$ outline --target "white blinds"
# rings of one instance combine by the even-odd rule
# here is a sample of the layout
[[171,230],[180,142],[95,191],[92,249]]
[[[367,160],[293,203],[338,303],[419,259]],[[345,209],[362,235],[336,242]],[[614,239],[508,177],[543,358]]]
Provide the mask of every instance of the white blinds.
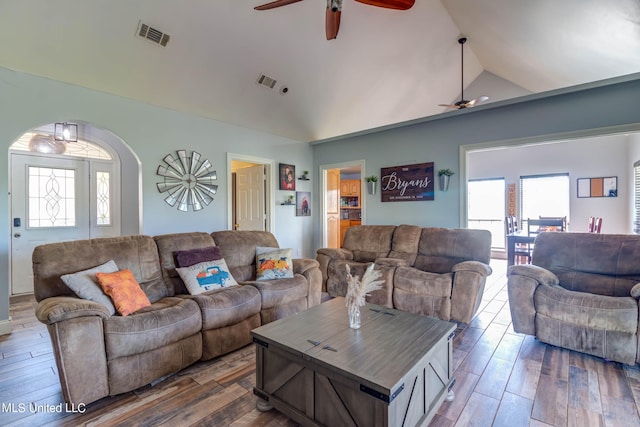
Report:
[[640,234],[640,161],[634,162],[634,198],[633,229],[634,234]]

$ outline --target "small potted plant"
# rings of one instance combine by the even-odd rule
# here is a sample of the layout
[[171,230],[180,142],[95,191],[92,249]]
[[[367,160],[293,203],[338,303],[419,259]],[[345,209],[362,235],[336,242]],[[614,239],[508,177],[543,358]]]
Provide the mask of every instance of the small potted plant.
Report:
[[378,177],[373,175],[365,178],[366,181],[369,194],[374,195],[376,193]]
[[447,191],[449,186],[450,178],[450,177],[456,173],[452,171],[453,170],[446,168],[448,169],[442,169],[438,170],[439,182],[440,190],[443,191]]
[[308,177],[309,171],[305,170],[302,175],[300,179],[302,180],[306,180],[310,179]]

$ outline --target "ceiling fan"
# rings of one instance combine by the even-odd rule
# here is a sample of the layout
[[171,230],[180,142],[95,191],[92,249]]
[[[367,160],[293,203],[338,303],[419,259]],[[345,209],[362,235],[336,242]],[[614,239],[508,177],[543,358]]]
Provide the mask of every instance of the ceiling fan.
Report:
[[464,85],[463,81],[464,71],[464,59],[463,46],[467,39],[466,37],[462,36],[458,40],[458,42],[461,46],[461,100],[452,104],[439,104],[439,106],[458,109],[469,108],[486,101],[490,98],[487,96],[481,96],[472,100],[464,100]]
[[[343,0],[327,0],[325,24],[327,40],[336,39],[340,25],[340,20]],[[354,0],[356,1],[365,4],[389,9],[404,10],[410,9],[414,4],[416,0]],[[303,0],[277,0],[272,2],[261,5],[254,8],[256,10],[267,10],[295,3]]]

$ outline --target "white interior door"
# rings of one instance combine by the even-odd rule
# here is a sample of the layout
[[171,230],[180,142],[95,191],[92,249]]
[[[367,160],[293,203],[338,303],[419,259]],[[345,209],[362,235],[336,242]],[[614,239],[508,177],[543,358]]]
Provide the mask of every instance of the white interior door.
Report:
[[46,243],[89,238],[90,234],[89,201],[89,168],[87,160],[42,157],[30,155],[11,154],[11,280],[11,294],[33,293],[32,250],[38,245]]
[[266,230],[265,223],[266,218],[265,207],[265,174],[263,164],[239,169],[236,172],[236,229],[243,230]]

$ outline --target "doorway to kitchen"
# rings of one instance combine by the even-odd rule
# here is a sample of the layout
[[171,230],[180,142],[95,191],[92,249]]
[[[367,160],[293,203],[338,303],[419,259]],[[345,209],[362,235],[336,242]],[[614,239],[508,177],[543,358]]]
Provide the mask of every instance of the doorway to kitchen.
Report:
[[341,247],[347,229],[352,226],[361,225],[365,217],[365,202],[362,191],[363,186],[362,181],[365,164],[364,160],[346,162],[320,166],[321,184],[321,194],[320,201],[322,217],[321,225],[322,247],[337,248]]

